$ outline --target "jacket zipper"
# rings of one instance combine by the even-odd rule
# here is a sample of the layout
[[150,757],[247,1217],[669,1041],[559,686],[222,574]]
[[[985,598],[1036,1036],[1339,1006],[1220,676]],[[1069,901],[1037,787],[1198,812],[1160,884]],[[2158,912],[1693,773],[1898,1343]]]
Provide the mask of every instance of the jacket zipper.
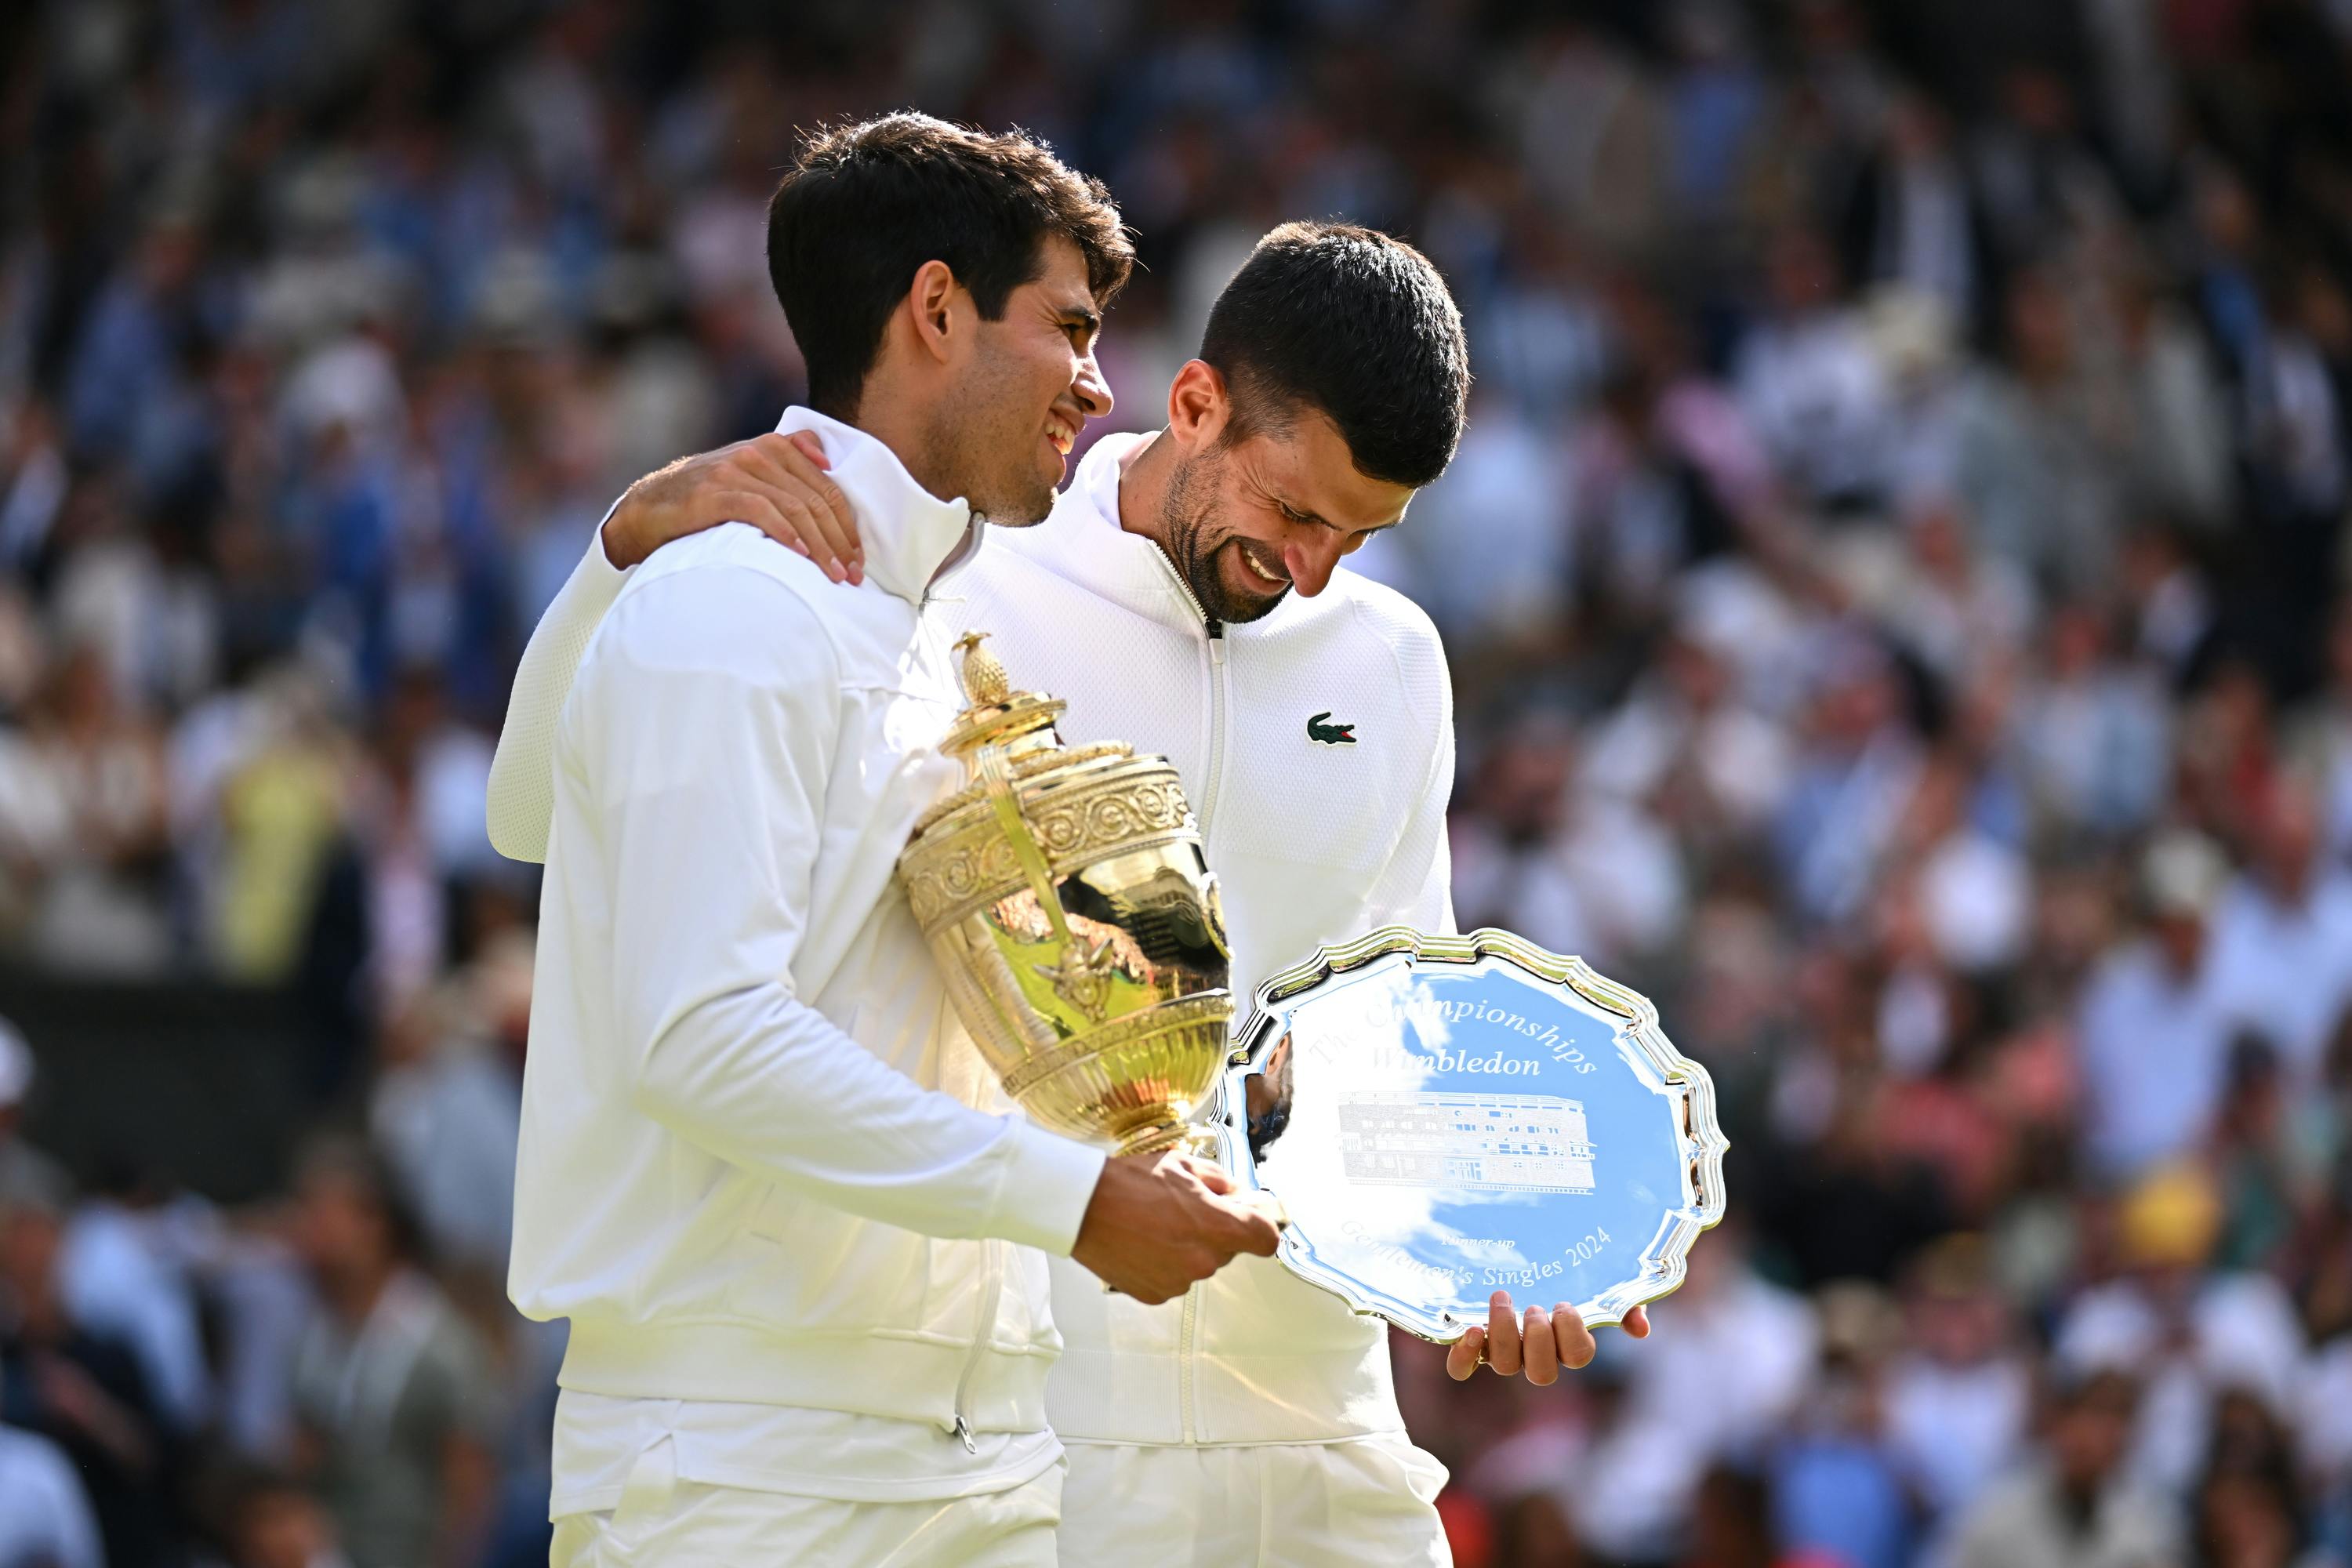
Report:
[[1223,623],[1212,619],[1206,622],[1206,640],[1212,668],[1209,698],[1211,741],[1202,800],[1197,811],[1205,838],[1220,792],[1225,749],[1225,714],[1229,705],[1229,679]]
[[1187,1290],[1182,1302],[1180,1334],[1179,1358],[1181,1431],[1181,1441],[1188,1445],[1197,1441],[1194,1420],[1194,1345],[1201,1286],[1197,1283]]
[[[1224,761],[1228,671],[1223,622],[1206,619],[1206,640],[1211,668],[1209,692],[1210,742],[1202,799],[1196,808],[1204,844],[1210,835]],[[1195,1355],[1202,1287],[1196,1282],[1183,1298],[1179,1351],[1181,1437],[1188,1444],[1197,1441],[1194,1408]]]
[[973,1379],[992,1338],[1003,1283],[1003,1241],[988,1241],[987,1261],[978,1328],[955,1391],[952,1431],[970,1454],[976,1454],[977,1445],[967,1405]]
[[[1194,807],[1204,842],[1209,837],[1223,767],[1225,744],[1225,712],[1230,704],[1225,631],[1223,621],[1209,616],[1187,583],[1163,552],[1154,550],[1182,598],[1202,625],[1209,666],[1208,701],[1209,731],[1202,795]],[[1181,1437],[1187,1445],[1197,1441],[1194,1414],[1194,1361],[1201,1288],[1197,1283],[1186,1291],[1181,1309],[1178,1360],[1179,1364]]]
[[1202,825],[1204,839],[1219,791],[1224,752],[1224,710],[1228,704],[1225,626],[1222,620],[1210,616],[1182,575],[1163,551],[1155,547],[1154,552],[1182,599],[1202,624],[1211,672],[1208,688],[1209,732],[1202,799],[1195,803],[1195,814]]

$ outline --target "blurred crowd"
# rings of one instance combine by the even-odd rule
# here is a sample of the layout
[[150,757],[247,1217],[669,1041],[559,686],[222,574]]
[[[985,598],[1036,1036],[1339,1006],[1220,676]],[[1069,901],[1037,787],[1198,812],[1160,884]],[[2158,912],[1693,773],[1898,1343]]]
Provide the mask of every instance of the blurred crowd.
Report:
[[1408,1420],[1454,1476],[1443,1501],[1464,1568],[2315,1568],[2352,1563],[2352,622],[2342,530],[2352,482],[2352,5],[2341,0],[1025,0],[977,4],[49,0],[0,16],[0,949],[14,970],[97,986],[197,974],[300,1000],[311,1126],[273,1200],[217,1205],[131,1157],[67,1173],[41,1151],[37,1062],[78,1042],[0,1035],[0,1567],[474,1568],[544,1560],[545,1435],[561,1337],[516,1320],[500,1291],[536,879],[491,853],[481,825],[489,750],[519,647],[620,487],[670,458],[770,427],[801,373],[763,273],[763,203],[798,125],[900,105],[1038,132],[1119,194],[1144,260],[1104,340],[1119,427],[1149,429],[1223,278],[1274,221],[1337,215],[1410,236],[1443,266],[1465,309],[1478,384],[1454,468],[1357,563],[1425,605],[1445,633],[1461,698],[1455,905],[1644,988],[1721,1091],[1733,1201],[1656,1326],[1555,1389],[1448,1381],[1426,1346],[1397,1347]]

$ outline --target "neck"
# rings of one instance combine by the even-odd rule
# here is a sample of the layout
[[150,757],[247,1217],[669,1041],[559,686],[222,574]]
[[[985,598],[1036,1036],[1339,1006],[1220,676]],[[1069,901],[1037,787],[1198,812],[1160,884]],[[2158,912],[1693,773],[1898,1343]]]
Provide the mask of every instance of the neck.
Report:
[[879,369],[868,378],[855,413],[848,416],[819,409],[877,439],[891,451],[916,483],[933,497],[943,500],[969,494],[969,486],[961,482],[941,453],[950,445],[939,439],[934,412],[929,401],[892,384],[892,379]]
[[326,1284],[325,1293],[338,1316],[352,1324],[363,1323],[372,1313],[397,1268],[396,1264],[386,1261],[354,1265]]
[[1179,458],[1176,446],[1163,431],[1151,436],[1123,459],[1118,491],[1118,520],[1122,531],[1152,540],[1166,551],[1166,498]]
[[2062,1473],[2057,1478],[2057,1495],[2062,1507],[2078,1530],[2087,1528],[2098,1510],[2103,1489],[2101,1478]]

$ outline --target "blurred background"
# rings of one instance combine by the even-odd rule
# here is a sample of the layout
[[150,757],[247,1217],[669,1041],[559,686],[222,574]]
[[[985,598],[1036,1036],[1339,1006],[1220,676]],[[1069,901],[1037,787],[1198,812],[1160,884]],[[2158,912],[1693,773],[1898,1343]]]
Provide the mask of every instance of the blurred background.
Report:
[[1284,217],[1340,216],[1410,236],[1444,267],[1467,318],[1478,386],[1459,460],[1360,564],[1420,600],[1445,631],[1461,696],[1454,848],[1461,922],[1507,924],[1648,991],[1722,1090],[1734,1201],[1655,1331],[1554,1389],[1448,1381],[1427,1346],[1396,1347],[1412,1431],[1454,1469],[1443,1503],[1464,1568],[2307,1568],[2352,1562],[2352,660],[2344,535],[2352,452],[2352,4],[2336,0],[998,0],[998,4],[47,0],[0,15],[0,1565],[474,1568],[545,1561],[546,1436],[562,1337],[517,1320],[501,1293],[537,881],[485,841],[483,784],[514,658],[613,494],[653,465],[771,426],[801,375],[763,271],[763,202],[801,125],[903,105],[1039,133],[1118,193],[1145,259],[1102,348],[1124,427],[1150,428],[1216,291],[1259,232]]

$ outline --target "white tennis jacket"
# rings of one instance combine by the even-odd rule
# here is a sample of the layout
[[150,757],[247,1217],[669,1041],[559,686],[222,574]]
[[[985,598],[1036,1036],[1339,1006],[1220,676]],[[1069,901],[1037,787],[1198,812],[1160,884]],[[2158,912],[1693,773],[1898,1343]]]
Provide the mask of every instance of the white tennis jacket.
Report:
[[[988,531],[985,544],[935,587],[932,604],[951,628],[988,630],[1015,684],[1066,699],[1066,741],[1119,739],[1172,760],[1203,827],[1208,860],[1221,879],[1238,995],[1317,949],[1391,922],[1452,931],[1445,817],[1454,766],[1451,686],[1439,638],[1428,617],[1399,594],[1342,568],[1317,597],[1292,596],[1252,625],[1212,626],[1159,546],[1119,527],[1117,493],[1123,462],[1143,438],[1111,435],[1093,446],[1047,521],[1033,529]],[[1401,1431],[1383,1326],[1266,1259],[1242,1257],[1178,1301],[1152,1309],[1115,1294],[1066,1258],[1053,1259],[1053,1313],[1066,1348],[1047,1384],[1047,1413],[1065,1443],[1193,1444],[1313,1442]],[[492,773],[489,815],[492,843],[513,858],[538,858],[544,846],[548,730],[563,700],[577,647],[625,582],[593,543],[527,649]]]
[[785,428],[818,428],[867,540],[867,583],[838,594],[808,562],[740,522],[676,542],[582,614],[597,624],[566,669],[569,700],[532,719],[542,750],[527,810],[547,859],[523,1100],[509,1293],[526,1316],[572,1320],[564,1387],[624,1399],[752,1402],[924,1422],[961,1432],[1044,1432],[1045,1375],[1055,1351],[1044,1253],[1070,1250],[1104,1158],[1013,1113],[953,1014],[893,870],[915,816],[960,783],[961,770],[934,749],[960,705],[942,629],[920,604],[936,573],[973,534],[968,509],[925,494],[878,440],[797,409]]

